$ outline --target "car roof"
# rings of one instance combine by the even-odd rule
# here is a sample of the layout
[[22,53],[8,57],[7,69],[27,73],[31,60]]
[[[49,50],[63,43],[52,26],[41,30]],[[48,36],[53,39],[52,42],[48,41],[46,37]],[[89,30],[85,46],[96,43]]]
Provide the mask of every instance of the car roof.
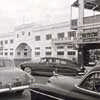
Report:
[[[40,59],[58,59],[65,60],[65,61],[69,59],[67,59],[55,57],[43,57]],[[71,60],[69,60],[69,61],[70,61]]]
[[73,61],[68,59],[64,58],[52,57],[43,57],[40,59],[52,59],[61,60],[69,62],[74,63]]

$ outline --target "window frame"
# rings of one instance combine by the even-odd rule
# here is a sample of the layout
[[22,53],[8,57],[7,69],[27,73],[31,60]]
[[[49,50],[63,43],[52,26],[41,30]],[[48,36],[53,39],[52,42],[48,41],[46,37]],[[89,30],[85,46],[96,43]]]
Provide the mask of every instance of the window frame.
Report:
[[52,38],[52,34],[46,34],[46,40],[51,40]]
[[87,73],[82,79],[79,83],[80,84],[75,85],[76,88],[83,91],[88,92],[92,94],[95,94],[100,96],[100,92],[93,91],[80,87],[80,86],[82,83],[89,75],[94,74],[99,72],[100,74],[100,71],[92,71],[94,72]]
[[57,55],[60,56],[64,56],[65,52],[63,51],[57,51]]
[[57,34],[57,38],[59,39],[63,39],[65,36],[65,32],[61,32]]
[[5,40],[5,44],[8,44],[8,40]]
[[40,41],[41,39],[40,35],[36,35],[35,37],[35,41]]
[[13,44],[14,42],[13,38],[12,40],[11,38],[10,43]]

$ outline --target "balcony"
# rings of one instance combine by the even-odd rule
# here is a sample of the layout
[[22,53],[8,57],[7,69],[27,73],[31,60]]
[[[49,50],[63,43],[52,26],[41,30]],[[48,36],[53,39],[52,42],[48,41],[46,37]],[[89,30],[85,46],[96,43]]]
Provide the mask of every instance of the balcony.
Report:
[[97,32],[89,32],[87,33],[83,33],[81,34],[79,40],[78,38],[78,43],[86,44],[87,43],[100,43],[100,34]]
[[60,38],[52,39],[52,42],[56,45],[58,45],[63,44],[63,45],[75,43],[77,40],[77,38],[72,38],[74,37],[68,38],[64,37],[66,38]]

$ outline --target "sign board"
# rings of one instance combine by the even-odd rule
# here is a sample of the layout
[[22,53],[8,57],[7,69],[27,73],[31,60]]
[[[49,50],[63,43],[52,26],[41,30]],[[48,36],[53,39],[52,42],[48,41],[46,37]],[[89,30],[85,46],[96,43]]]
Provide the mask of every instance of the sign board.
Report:
[[82,33],[82,41],[85,42],[92,42],[99,41],[100,39],[97,32],[93,32],[89,33]]

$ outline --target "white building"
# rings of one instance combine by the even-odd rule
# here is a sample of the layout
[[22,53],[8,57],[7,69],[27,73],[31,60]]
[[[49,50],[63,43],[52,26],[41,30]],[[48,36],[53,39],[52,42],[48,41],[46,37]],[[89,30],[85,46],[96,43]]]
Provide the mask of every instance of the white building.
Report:
[[16,59],[28,59],[32,58],[34,60],[38,60],[42,57],[59,57],[66,58],[70,59],[77,58],[77,50],[74,50],[73,47],[73,40],[75,40],[77,36],[77,34],[76,30],[72,30],[70,29],[70,25],[66,22],[62,22],[64,23],[60,23],[44,26],[34,25],[33,23],[31,24],[27,24],[21,25],[16,27],[13,33],[13,36],[8,37],[4,37],[0,38],[0,56],[9,57]]

